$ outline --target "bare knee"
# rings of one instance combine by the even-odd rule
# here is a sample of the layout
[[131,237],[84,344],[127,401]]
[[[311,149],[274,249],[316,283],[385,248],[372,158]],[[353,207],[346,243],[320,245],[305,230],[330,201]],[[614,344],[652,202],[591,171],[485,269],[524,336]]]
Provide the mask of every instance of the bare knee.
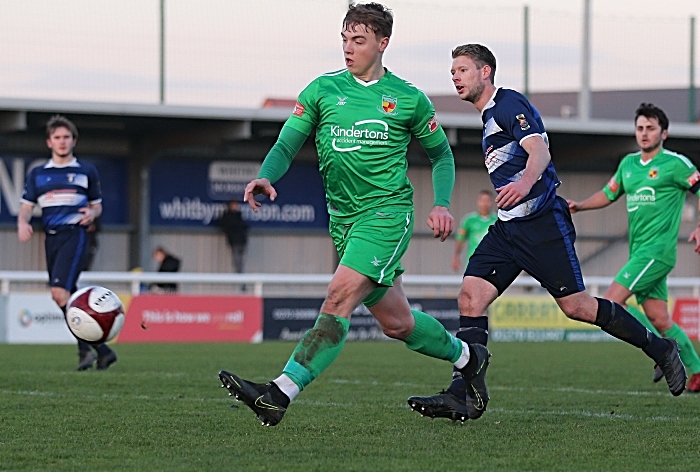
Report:
[[414,325],[410,325],[406,323],[393,323],[390,325],[381,325],[384,334],[388,337],[394,339],[401,340],[405,340],[412,332],[414,328]]
[[598,300],[584,292],[580,292],[563,298],[555,299],[560,308],[568,318],[589,323],[594,323],[597,317],[598,305]]
[[462,285],[458,298],[459,311],[461,316],[485,316],[489,305],[493,302],[498,295],[497,289],[490,283],[482,279],[471,277],[466,277]]

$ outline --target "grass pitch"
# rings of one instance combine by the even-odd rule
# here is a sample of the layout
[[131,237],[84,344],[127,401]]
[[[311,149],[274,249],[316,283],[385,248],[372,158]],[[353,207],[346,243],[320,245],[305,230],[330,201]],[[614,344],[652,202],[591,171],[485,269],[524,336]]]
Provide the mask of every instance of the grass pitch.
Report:
[[298,397],[279,426],[262,428],[251,411],[231,398],[218,382],[217,371],[224,368],[251,380],[266,381],[278,374],[295,345],[275,342],[256,345],[230,344],[185,344],[115,345],[120,360],[107,371],[74,372],[77,359],[75,346],[0,346],[0,470],[308,470],[312,471],[379,470],[696,470],[700,454],[700,394],[671,397],[664,383],[652,384],[652,363],[641,352],[622,343],[491,343],[493,355],[487,377],[492,399],[482,419],[462,424],[424,418],[407,408],[408,396],[431,394],[447,386],[451,370],[449,364],[412,353],[399,342],[348,343],[337,361]]

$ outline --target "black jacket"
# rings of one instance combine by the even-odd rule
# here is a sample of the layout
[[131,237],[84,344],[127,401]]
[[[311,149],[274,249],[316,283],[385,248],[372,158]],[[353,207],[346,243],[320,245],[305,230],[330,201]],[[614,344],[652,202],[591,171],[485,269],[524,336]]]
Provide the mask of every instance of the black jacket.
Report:
[[237,245],[246,245],[248,240],[248,234],[249,226],[243,219],[240,211],[233,212],[229,210],[227,210],[218,221],[218,225],[222,230],[227,238],[228,244],[232,246]]

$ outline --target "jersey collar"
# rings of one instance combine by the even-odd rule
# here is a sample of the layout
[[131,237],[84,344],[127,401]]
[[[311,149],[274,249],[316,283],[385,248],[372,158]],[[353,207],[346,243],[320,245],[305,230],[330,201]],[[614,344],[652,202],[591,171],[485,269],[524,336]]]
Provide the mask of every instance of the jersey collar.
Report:
[[663,153],[664,149],[662,146],[659,150],[659,152],[646,162],[642,159],[641,155],[641,151],[640,153],[640,157],[639,161],[642,166],[646,166],[650,164],[655,158]]
[[495,101],[495,97],[500,89],[502,87],[497,87],[489,100],[482,110],[481,113],[482,117],[486,110],[496,105]]
[[75,167],[79,167],[79,165],[77,161],[77,158],[73,157],[73,159],[69,162],[63,165],[56,164],[51,158],[48,163],[43,167],[45,168],[56,168]]
[[378,79],[370,81],[365,81],[356,77],[353,75],[348,71],[348,74],[359,84],[365,87],[369,87],[379,82],[380,81],[389,74],[391,74],[389,70],[385,68],[385,74],[381,77]]

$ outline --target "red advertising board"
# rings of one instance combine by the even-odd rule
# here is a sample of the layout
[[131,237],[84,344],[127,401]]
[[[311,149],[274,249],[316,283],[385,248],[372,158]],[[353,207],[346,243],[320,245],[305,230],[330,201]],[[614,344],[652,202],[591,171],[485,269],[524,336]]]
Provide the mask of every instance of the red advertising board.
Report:
[[132,299],[127,310],[125,324],[118,338],[119,343],[138,342],[259,342],[262,338],[262,298],[250,296],[199,296],[177,295],[138,295]]
[[699,340],[700,316],[699,306],[700,300],[696,298],[676,298],[673,310],[672,318],[686,333],[692,340]]

